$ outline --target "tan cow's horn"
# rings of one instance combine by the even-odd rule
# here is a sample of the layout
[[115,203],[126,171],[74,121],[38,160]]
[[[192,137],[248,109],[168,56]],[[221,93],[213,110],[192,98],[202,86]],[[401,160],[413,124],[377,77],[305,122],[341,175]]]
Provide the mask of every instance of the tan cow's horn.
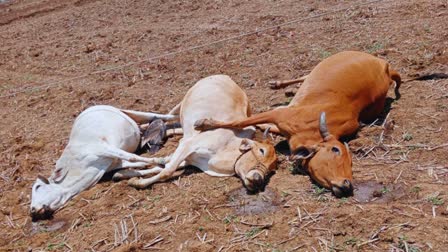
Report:
[[321,135],[324,140],[330,135],[328,129],[326,121],[326,113],[324,112],[322,112],[320,116],[319,124],[319,128],[320,132]]
[[39,179],[46,184],[50,184],[49,183],[48,179],[44,177],[41,175],[37,175],[38,180]]
[[268,134],[271,127],[267,127],[263,134],[263,139],[267,139]]

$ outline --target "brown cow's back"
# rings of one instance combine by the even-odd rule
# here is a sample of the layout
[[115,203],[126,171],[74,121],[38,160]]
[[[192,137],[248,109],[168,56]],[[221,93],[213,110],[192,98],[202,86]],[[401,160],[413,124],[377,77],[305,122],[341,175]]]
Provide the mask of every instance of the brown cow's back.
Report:
[[293,100],[291,101],[290,106],[300,105],[303,106],[317,104],[331,104],[334,106],[351,107],[353,113],[359,113],[369,105],[374,103],[386,96],[389,86],[392,81],[389,75],[388,64],[383,60],[366,53],[360,52],[349,51],[336,54],[326,59],[317,65],[309,75],[298,91]]

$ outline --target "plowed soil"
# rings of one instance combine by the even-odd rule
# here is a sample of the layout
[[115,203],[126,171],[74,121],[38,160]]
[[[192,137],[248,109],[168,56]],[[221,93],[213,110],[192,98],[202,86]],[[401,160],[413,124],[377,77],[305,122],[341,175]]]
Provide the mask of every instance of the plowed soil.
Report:
[[[94,104],[107,104],[123,108],[148,111],[167,112],[180,101],[187,90],[202,77],[220,73],[229,75],[248,93],[254,112],[265,111],[290,100],[282,90],[270,90],[269,80],[291,79],[307,74],[319,61],[342,50],[364,50],[385,59],[406,79],[433,73],[448,73],[448,3],[443,0],[383,0],[360,6],[363,1],[224,1],[58,0],[12,0],[0,2],[0,198],[0,251],[139,251],[144,249],[174,251],[447,251],[448,244],[448,79],[436,79],[404,82],[401,88],[402,98],[393,102],[384,127],[382,121],[363,127],[350,143],[354,159],[355,197],[337,200],[329,193],[313,185],[308,176],[296,173],[284,155],[280,155],[280,168],[272,177],[264,195],[245,195],[238,177],[214,178],[199,172],[191,172],[176,179],[140,191],[129,187],[125,181],[116,183],[106,179],[72,200],[50,220],[32,223],[29,214],[31,186],[38,174],[49,176],[67,141],[74,118],[84,109]],[[169,140],[157,155],[167,155],[175,149],[179,136]],[[253,31],[259,32],[201,47],[205,44]],[[288,25],[276,26],[291,20],[297,20]],[[261,31],[260,27],[276,27]],[[276,143],[284,139],[275,136]]]

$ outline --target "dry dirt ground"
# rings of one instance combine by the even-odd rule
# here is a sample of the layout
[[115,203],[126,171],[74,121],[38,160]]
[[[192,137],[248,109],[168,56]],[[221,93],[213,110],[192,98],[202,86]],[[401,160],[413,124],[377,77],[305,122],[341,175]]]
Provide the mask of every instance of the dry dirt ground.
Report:
[[[340,200],[312,184],[307,176],[296,174],[282,154],[278,172],[273,176],[265,193],[253,196],[246,195],[238,178],[213,178],[196,171],[169,182],[156,184],[145,190],[135,190],[124,182],[115,183],[107,179],[74,198],[52,220],[32,223],[28,215],[32,185],[38,173],[48,176],[67,142],[73,120],[83,109],[95,104],[107,104],[130,109],[165,112],[171,109],[197,80],[208,75],[222,73],[229,75],[246,90],[256,113],[289,101],[282,90],[270,90],[267,84],[270,80],[292,78],[306,74],[322,59],[342,50],[359,50],[372,53],[386,59],[407,79],[429,73],[448,73],[448,3],[444,0],[384,0],[362,6],[363,1],[294,1],[288,0],[268,1],[66,0],[13,0],[0,2],[0,158],[0,251],[111,251],[138,251],[143,249],[180,251],[446,251],[448,244],[448,79],[405,82],[401,87],[402,98],[393,103],[384,128],[380,122],[363,128],[350,144],[354,157],[354,178],[358,189],[355,197]],[[202,48],[156,59],[152,57],[216,41],[267,26],[279,25],[290,20],[301,20],[288,25]],[[173,151],[179,138],[174,138],[156,155],[165,155]]]

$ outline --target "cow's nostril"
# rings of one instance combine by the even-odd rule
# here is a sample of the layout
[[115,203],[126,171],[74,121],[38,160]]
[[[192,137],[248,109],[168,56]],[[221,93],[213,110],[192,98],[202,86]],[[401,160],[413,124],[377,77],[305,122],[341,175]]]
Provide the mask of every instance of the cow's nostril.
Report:
[[351,182],[347,179],[343,180],[341,185],[336,184],[332,186],[332,190],[335,196],[338,197],[345,197],[352,196],[353,194],[353,187]]
[[31,208],[31,213],[35,213],[36,212],[36,208],[34,207]]
[[253,175],[252,182],[254,185],[255,186],[258,188],[262,186],[263,184],[263,177],[258,173],[256,173]]

